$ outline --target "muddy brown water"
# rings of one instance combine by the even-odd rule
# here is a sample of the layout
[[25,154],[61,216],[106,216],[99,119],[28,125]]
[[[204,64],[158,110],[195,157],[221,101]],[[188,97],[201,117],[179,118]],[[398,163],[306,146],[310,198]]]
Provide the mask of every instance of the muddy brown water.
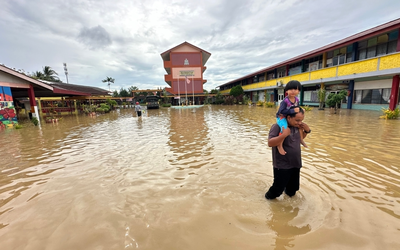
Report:
[[135,117],[133,109],[126,109],[95,117],[79,116],[66,117],[57,124],[42,124],[41,128],[25,124],[23,129],[1,131],[0,170],[0,249],[227,249],[400,249],[400,165],[399,161],[400,135],[400,120],[390,121],[379,119],[380,111],[341,110],[336,116],[330,110],[320,111],[316,109],[305,113],[305,121],[313,130],[306,140],[310,148],[302,148],[303,160],[300,191],[292,198],[283,195],[274,201],[265,201],[264,194],[272,183],[271,149],[267,146],[268,130],[274,122],[274,109],[243,106],[205,106],[200,108],[180,110],[168,108],[150,110],[142,120]]

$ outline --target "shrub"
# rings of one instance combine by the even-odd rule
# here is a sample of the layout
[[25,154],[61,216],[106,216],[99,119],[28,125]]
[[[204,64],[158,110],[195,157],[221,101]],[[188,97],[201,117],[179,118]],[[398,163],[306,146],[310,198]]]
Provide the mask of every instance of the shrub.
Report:
[[101,110],[102,108],[104,113],[105,111],[107,114],[110,110],[110,106],[104,103],[101,103],[100,106]]
[[165,103],[161,105],[163,106],[161,107],[171,107],[171,103]]
[[275,106],[275,103],[273,102],[265,102],[264,106],[265,104],[265,107],[271,108]]
[[98,108],[97,107],[96,112],[101,113],[105,112],[103,108]]
[[305,111],[309,111],[313,110],[313,107],[309,107],[308,105],[304,106],[301,106],[301,108]]
[[232,88],[231,89],[229,94],[235,97],[237,97],[244,94],[244,90],[243,90],[242,86],[238,85],[239,86],[235,86]]
[[399,117],[400,113],[400,110],[397,106],[397,108],[393,110],[382,108],[382,110],[384,114],[385,115],[380,116],[380,118],[387,119],[397,119]]

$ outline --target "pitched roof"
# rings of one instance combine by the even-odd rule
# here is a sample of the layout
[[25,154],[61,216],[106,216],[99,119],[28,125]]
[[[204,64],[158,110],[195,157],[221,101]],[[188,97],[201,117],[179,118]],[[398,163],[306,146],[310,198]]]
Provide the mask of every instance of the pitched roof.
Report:
[[80,85],[70,84],[58,82],[53,82],[48,84],[54,88],[54,93],[57,93],[69,95],[81,95],[88,96],[105,95],[109,95],[109,91],[96,87]]
[[212,54],[200,48],[185,41],[185,42],[182,43],[160,54],[164,61],[169,61],[169,59],[171,51],[175,50],[175,49],[184,45],[186,45],[190,46],[194,48],[200,52],[202,53],[203,63],[204,66],[205,64],[211,55]]

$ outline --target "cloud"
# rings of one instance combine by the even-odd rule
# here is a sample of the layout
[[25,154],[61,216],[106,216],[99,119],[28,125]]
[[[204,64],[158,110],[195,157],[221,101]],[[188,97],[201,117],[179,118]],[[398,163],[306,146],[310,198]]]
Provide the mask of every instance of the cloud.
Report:
[[73,0],[65,1],[37,0],[3,0],[0,10],[0,62],[12,68],[20,68],[28,72],[39,70],[44,66],[49,65],[63,78],[63,61],[68,64],[69,82],[79,84],[109,88],[100,81],[107,76],[114,77],[115,83],[110,87],[117,89],[130,87],[149,88],[153,86],[168,86],[164,80],[165,72],[160,54],[186,41],[212,54],[207,63],[204,77],[207,81],[203,88],[209,90],[230,81],[338,40],[399,17],[393,10],[400,8],[400,1],[384,0],[364,0],[363,5],[356,1],[340,0],[332,1],[297,0],[205,0],[201,1],[173,0],[168,2],[160,0],[132,1],[108,1],[104,0],[90,1]]
[[112,41],[110,35],[104,28],[99,25],[98,26],[90,28],[83,27],[80,32],[78,36],[79,43],[80,42],[84,44],[88,47],[93,50],[100,49],[104,48],[112,44]]

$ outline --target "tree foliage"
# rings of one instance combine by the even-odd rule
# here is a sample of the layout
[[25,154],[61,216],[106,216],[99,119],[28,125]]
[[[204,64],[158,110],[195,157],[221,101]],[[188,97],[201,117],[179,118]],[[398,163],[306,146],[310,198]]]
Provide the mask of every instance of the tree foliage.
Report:
[[120,97],[129,97],[133,95],[125,89],[123,88],[121,88],[119,94]]
[[113,97],[120,97],[119,92],[116,90],[114,90],[112,94]]
[[107,75],[106,79],[103,79],[102,82],[105,83],[107,82],[108,84],[107,83],[108,86],[110,91],[110,87],[111,83],[114,83],[115,79],[111,77],[108,77]]
[[231,95],[235,97],[237,97],[244,94],[244,90],[243,90],[242,86],[238,85],[236,87],[235,85],[232,89],[231,87],[230,94]]
[[43,71],[37,71],[33,72],[30,76],[33,78],[47,81],[56,82],[61,82],[58,76],[57,72],[56,72],[49,66],[44,66],[43,69]]
[[341,90],[340,92],[336,94],[337,93],[330,93],[327,98],[326,103],[329,107],[334,107],[335,109],[335,114],[338,107],[338,106],[347,95],[347,91],[345,90]]

